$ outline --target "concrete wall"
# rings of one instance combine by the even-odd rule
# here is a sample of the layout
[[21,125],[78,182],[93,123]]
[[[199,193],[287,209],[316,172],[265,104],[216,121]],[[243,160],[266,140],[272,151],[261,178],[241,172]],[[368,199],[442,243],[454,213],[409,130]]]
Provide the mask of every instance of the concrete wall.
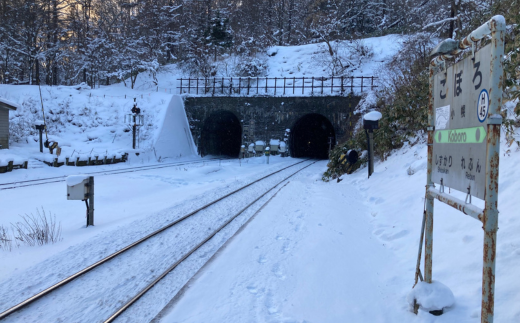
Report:
[[211,113],[220,110],[227,110],[235,114],[242,123],[243,127],[243,135],[248,135],[248,142],[253,142],[257,140],[282,139],[286,129],[291,129],[295,122],[304,115],[311,113],[319,113],[326,117],[333,125],[337,140],[341,142],[350,136],[356,121],[359,117],[354,116],[353,112],[361,97],[351,96],[339,97],[325,96],[323,97],[185,97],[185,108],[195,143],[199,146],[200,135],[204,121]]
[[9,110],[4,108],[0,108],[0,145],[2,145],[2,149],[6,149],[9,148]]

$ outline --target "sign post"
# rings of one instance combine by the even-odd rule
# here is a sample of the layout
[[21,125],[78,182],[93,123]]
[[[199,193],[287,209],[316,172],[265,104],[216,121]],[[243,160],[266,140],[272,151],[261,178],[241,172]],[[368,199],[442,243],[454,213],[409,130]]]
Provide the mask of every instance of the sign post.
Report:
[[[484,229],[483,267],[481,323],[493,323],[496,241],[498,214],[497,204],[498,196],[498,177],[501,116],[500,111],[502,95],[502,84],[500,80],[503,74],[502,59],[504,52],[505,19],[501,16],[495,16],[461,41],[447,40],[437,46],[431,54],[437,56],[430,63],[430,92],[428,112],[428,159],[424,229],[425,247],[424,281],[428,283],[432,283],[433,216],[435,198],[481,221]],[[451,58],[470,48],[469,56],[446,69],[446,59]],[[467,193],[465,202],[444,192],[445,186]],[[471,204],[471,196],[485,200],[485,208],[481,209]],[[491,35],[491,43],[484,45],[486,35]],[[435,188],[434,183],[439,184],[439,189]],[[419,269],[415,277],[421,276]],[[477,52],[477,44],[480,48]]]

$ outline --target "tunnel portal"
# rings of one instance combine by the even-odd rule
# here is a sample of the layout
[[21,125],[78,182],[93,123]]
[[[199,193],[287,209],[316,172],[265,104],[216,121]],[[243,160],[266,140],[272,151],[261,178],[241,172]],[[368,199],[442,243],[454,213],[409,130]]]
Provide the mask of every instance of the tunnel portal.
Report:
[[334,128],[330,121],[321,114],[311,113],[304,116],[297,120],[291,130],[290,148],[292,157],[301,158],[305,157],[321,159],[328,159],[329,147],[334,147],[336,140]]
[[202,156],[209,155],[221,155],[233,157],[238,157],[240,150],[241,143],[242,129],[239,119],[231,111],[219,110],[210,114],[204,121],[201,133],[201,138],[199,151]]

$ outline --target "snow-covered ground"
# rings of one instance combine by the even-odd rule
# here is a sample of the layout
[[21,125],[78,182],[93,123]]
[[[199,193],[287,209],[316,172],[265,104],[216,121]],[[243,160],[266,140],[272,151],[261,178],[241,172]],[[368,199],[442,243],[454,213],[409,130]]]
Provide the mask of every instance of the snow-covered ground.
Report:
[[[477,221],[439,202],[435,202],[433,277],[450,288],[455,298],[455,305],[438,318],[420,310],[418,317],[411,313],[406,297],[412,288],[423,208],[426,176],[426,145],[418,144],[395,152],[384,162],[377,163],[372,178],[366,179],[366,169],[359,170],[339,183],[320,181],[327,162],[320,161],[292,180],[192,279],[187,287],[172,301],[165,295],[183,285],[168,275],[165,289],[159,288],[123,317],[124,321],[141,321],[152,318],[167,304],[156,320],[168,322],[480,322],[480,310],[483,231]],[[191,165],[96,177],[96,210],[94,227],[85,228],[85,204],[78,201],[67,201],[65,182],[0,191],[0,226],[9,227],[24,214],[36,214],[37,209],[56,216],[62,227],[63,239],[57,243],[43,246],[14,246],[12,250],[0,250],[0,311],[128,243],[136,240],[168,220],[170,216],[187,211],[275,169],[294,163],[293,158],[272,157],[268,165],[263,156],[240,161],[204,161]],[[119,84],[92,90],[84,86],[66,87],[41,87],[51,139],[64,146],[64,154],[94,155],[131,152],[129,163],[84,168],[70,167],[50,168],[32,159],[29,169],[0,174],[0,183],[158,163],[153,148],[158,137],[180,74],[176,67],[168,66],[157,75],[158,86],[146,75],[140,75],[134,91]],[[509,148],[503,142],[501,151],[496,290],[496,322],[520,322],[520,281],[517,274],[520,263],[520,224],[518,206],[520,152],[514,147]],[[269,76],[310,76],[323,74],[324,44],[271,48],[267,60]],[[11,122],[21,125],[36,123],[41,117],[38,87],[0,85],[0,96],[22,106],[11,114]],[[398,48],[400,37],[387,36],[364,41],[373,51],[371,58],[352,57],[360,63],[352,72],[377,76],[378,69]],[[39,155],[35,131],[28,133],[20,126],[19,141],[12,144],[11,149],[0,151],[0,160],[12,158],[32,158]],[[131,138],[124,116],[130,112],[134,96],[146,117],[140,140],[141,155],[137,156],[130,150]],[[105,295],[93,300],[91,311],[110,308],[122,299]],[[186,281],[219,247],[215,243],[189,270],[181,269]],[[89,319],[74,317],[74,307],[48,317],[51,322],[67,317],[77,321]],[[122,283],[121,295],[129,292],[136,282],[136,277]],[[41,322],[36,311],[27,315],[26,322]],[[197,156],[179,155],[178,160],[200,160]],[[56,305],[50,300],[45,305],[52,309]],[[474,203],[482,207],[482,202],[474,198]]]

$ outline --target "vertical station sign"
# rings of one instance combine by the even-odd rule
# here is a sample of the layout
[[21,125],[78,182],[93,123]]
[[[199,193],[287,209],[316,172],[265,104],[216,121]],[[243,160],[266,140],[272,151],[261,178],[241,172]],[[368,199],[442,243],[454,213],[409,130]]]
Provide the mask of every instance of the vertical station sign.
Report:
[[438,73],[434,76],[433,94],[434,98],[434,115],[435,127],[433,145],[433,155],[432,182],[453,188],[481,199],[485,199],[486,169],[486,152],[487,126],[489,111],[490,74],[491,66],[491,43],[472,55],[460,61],[446,70]]
[[[494,319],[494,297],[495,283],[496,241],[498,226],[498,186],[501,115],[502,89],[504,42],[506,23],[503,16],[495,16],[460,41],[450,39],[442,42],[431,52],[435,55],[430,64],[430,89],[428,121],[428,165],[425,207],[416,270],[416,283],[420,273],[420,263],[424,236],[424,281],[432,284],[434,199],[447,204],[468,215],[482,222],[484,233],[482,279],[481,323],[492,323]],[[444,185],[466,193],[466,200],[462,200],[443,191]],[[471,204],[471,195],[486,201],[483,209]],[[464,58],[446,69],[447,64],[446,60],[452,58],[456,59],[465,54]],[[488,39],[487,35],[491,36],[490,44],[482,46]],[[440,189],[435,188],[434,183],[441,184]],[[440,67],[444,67],[444,71],[436,72]]]

